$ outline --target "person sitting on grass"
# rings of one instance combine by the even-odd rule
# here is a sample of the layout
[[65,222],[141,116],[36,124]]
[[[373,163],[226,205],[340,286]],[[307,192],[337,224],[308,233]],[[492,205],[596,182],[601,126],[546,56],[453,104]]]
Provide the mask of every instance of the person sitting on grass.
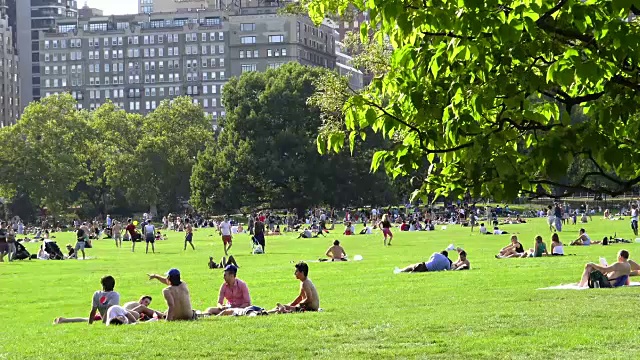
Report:
[[278,313],[278,314],[295,312],[318,311],[319,309],[320,302],[317,290],[313,283],[308,277],[309,270],[308,265],[304,262],[300,262],[295,265],[295,272],[294,274],[297,279],[301,281],[300,288],[300,292],[298,296],[294,301],[287,305],[282,305],[281,303],[277,303],[275,308],[267,312],[270,313]]
[[230,256],[229,257],[227,262],[227,258],[223,256],[220,262],[221,263],[216,263],[213,261],[213,257],[211,257],[210,256],[208,265],[209,269],[223,269],[228,265],[233,265],[239,268],[239,266],[235,260],[235,259],[232,255]]
[[546,245],[543,241],[542,237],[539,235],[535,237],[534,248],[529,249],[526,253],[524,253],[522,257],[536,257],[549,256],[549,254],[547,250]]
[[470,270],[470,263],[467,258],[467,252],[462,249],[458,247],[457,249],[456,249],[459,255],[459,257],[457,261],[451,264],[451,270]]
[[620,250],[618,253],[618,258],[615,264],[608,266],[604,266],[593,263],[587,263],[581,279],[578,285],[581,287],[585,287],[589,285],[589,282],[598,282],[600,287],[617,287],[626,285],[631,272],[631,266],[628,260],[629,258],[629,252],[626,250]]
[[562,242],[560,241],[558,233],[554,233],[551,238],[551,252],[552,256],[562,256],[564,255],[564,251]]
[[587,234],[584,228],[579,229],[579,236],[577,239],[570,243],[571,246],[588,246],[592,244],[600,244],[603,242],[599,241],[592,241],[588,235]]
[[517,236],[513,235],[511,238],[511,243],[500,250],[499,254],[495,255],[496,258],[500,259],[516,257],[522,257],[525,251],[522,245],[518,240]]
[[101,279],[102,290],[99,290],[94,293],[92,299],[92,307],[88,318],[67,318],[59,317],[54,320],[54,324],[85,322],[91,324],[95,321],[101,320],[105,323],[107,310],[114,305],[119,305],[120,299],[119,293],[114,291],[115,285],[115,279],[111,276],[106,276]]
[[351,222],[347,222],[345,225],[345,230],[343,233],[343,235],[355,235],[355,226],[353,226]]
[[[217,307],[210,307],[204,311],[210,315],[218,315],[224,312],[224,315],[245,315],[240,313],[241,310],[251,306],[251,298],[247,284],[243,281],[237,278],[237,267],[233,265],[227,265],[224,270],[224,282],[220,287]],[[227,305],[223,304],[226,298]]]
[[166,315],[166,321],[191,320],[196,320],[197,318],[196,312],[192,309],[189,290],[186,283],[181,281],[180,272],[178,269],[172,268],[167,273],[167,277],[162,277],[155,274],[148,274],[150,280],[155,279],[164,284],[169,286],[163,290],[163,295],[166,301],[168,308]]
[[431,272],[447,270],[451,270],[452,261],[448,257],[448,253],[445,249],[439,253],[433,253],[427,262],[422,262],[415,264],[410,265],[402,269],[398,269],[398,272],[408,272],[412,273],[417,272]]
[[486,235],[487,233],[488,235],[488,231],[484,223],[481,223],[480,226],[479,230],[480,234]]
[[325,255],[330,259],[319,259],[320,262],[333,261],[347,261],[347,255],[343,248],[340,245],[340,244],[339,240],[335,240],[332,246],[327,250]]
[[133,301],[125,303],[122,308],[139,314],[139,319],[143,321],[151,319],[155,317],[159,319],[164,319],[166,315],[161,312],[154,310],[150,309],[149,306],[152,300],[152,297],[148,295],[144,295],[137,301]]
[[72,246],[71,244],[67,244],[66,246],[67,252],[68,250],[68,255],[67,259],[72,259],[76,258],[76,255],[75,250]]

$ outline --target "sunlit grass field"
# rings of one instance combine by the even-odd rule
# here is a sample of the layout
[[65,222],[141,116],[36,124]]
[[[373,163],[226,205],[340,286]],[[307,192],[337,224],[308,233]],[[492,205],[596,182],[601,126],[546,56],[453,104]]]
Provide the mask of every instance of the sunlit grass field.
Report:
[[[169,232],[169,240],[157,242],[156,254],[145,254],[141,243],[132,254],[129,241],[117,249],[111,240],[94,241],[94,248],[86,251],[91,260],[39,261],[34,259],[0,264],[0,359],[115,359],[181,359],[234,357],[240,359],[268,358],[272,359],[305,358],[351,359],[355,358],[502,359],[572,359],[637,358],[640,354],[640,287],[578,291],[566,290],[543,291],[538,288],[578,281],[585,263],[604,255],[610,263],[615,261],[618,249],[628,248],[633,259],[640,260],[640,244],[565,248],[577,256],[496,260],[493,255],[508,242],[510,235],[481,235],[465,227],[451,226],[431,232],[394,232],[393,246],[384,248],[381,234],[344,236],[340,225],[337,230],[320,239],[295,239],[297,234],[267,237],[266,255],[250,255],[250,238],[245,234],[235,236],[232,251],[240,266],[238,277],[248,283],[254,305],[270,308],[278,302],[290,302],[298,295],[299,283],[294,276],[293,261],[319,259],[335,239],[339,239],[350,257],[362,255],[363,261],[338,263],[310,262],[310,277],[319,291],[323,312],[246,318],[208,318],[193,322],[139,324],[134,326],[107,327],[100,323],[51,325],[54,317],[88,317],[93,291],[100,289],[100,277],[109,274],[115,277],[122,304],[146,294],[153,296],[152,308],[165,311],[161,283],[148,281],[147,273],[162,274],[172,267],[178,267],[191,292],[193,308],[202,310],[216,304],[223,271],[206,268],[209,255],[218,261],[223,254],[221,238],[210,229],[199,229],[194,235],[195,250],[183,251],[182,233]],[[393,274],[393,268],[427,260],[431,253],[444,249],[451,243],[468,251],[472,271],[411,274]],[[597,218],[585,225],[565,226],[559,238],[566,244],[577,237],[579,228],[584,226],[594,240],[613,234],[634,240],[627,218],[619,222]],[[518,234],[525,247],[532,247],[534,235],[541,234],[549,246],[550,233],[544,219],[533,219],[527,224],[501,226],[502,230]],[[55,233],[56,240],[62,248],[75,237],[70,233]],[[28,244],[28,250],[35,254],[38,244]]]

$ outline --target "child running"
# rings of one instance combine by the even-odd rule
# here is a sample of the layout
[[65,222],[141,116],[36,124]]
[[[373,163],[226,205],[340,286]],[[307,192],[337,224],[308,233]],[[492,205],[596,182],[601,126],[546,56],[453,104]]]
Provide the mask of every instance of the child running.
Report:
[[[382,230],[384,237],[384,246],[391,245],[391,242],[393,238],[393,235],[390,229],[391,229],[391,224],[389,220],[388,219],[388,214],[384,214],[382,218],[382,221],[380,221],[379,226]],[[389,237],[388,243],[387,241],[387,237]]]

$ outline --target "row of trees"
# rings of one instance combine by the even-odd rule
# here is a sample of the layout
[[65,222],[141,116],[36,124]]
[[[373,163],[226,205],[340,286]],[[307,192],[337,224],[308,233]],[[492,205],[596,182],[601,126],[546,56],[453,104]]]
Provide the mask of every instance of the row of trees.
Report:
[[104,214],[107,209],[119,208],[147,210],[159,207],[163,209],[177,209],[181,199],[187,200],[189,196],[189,177],[198,153],[203,150],[207,141],[213,137],[212,123],[199,106],[193,104],[190,98],[182,97],[162,102],[156,110],[146,116],[127,113],[108,102],[94,111],[77,110],[75,101],[69,94],[48,97],[39,102],[31,103],[15,126],[0,129],[0,142],[5,150],[0,153],[0,195],[7,200],[13,200],[13,213],[29,218],[37,210],[46,207],[49,213],[58,214],[72,206],[82,205],[86,215]]
[[300,210],[320,204],[339,207],[397,203],[407,191],[405,182],[394,182],[383,172],[370,173],[370,160],[376,150],[390,145],[371,131],[365,131],[355,140],[352,153],[320,154],[316,142],[319,130],[331,123],[322,118],[320,108],[308,101],[317,91],[316,80],[335,73],[325,69],[304,67],[293,63],[265,73],[249,73],[229,81],[224,90],[223,102],[228,114],[214,131],[210,118],[188,96],[162,102],[157,109],[145,116],[128,113],[107,102],[94,111],[77,110],[75,100],[69,95],[51,96],[29,105],[17,125],[0,129],[0,143],[6,148],[0,155],[0,196],[13,202],[12,212],[24,218],[46,207],[49,213],[59,214],[74,206],[82,209],[79,213],[89,216],[111,212],[129,213],[133,211],[181,211],[187,199],[198,212],[217,213],[260,208],[296,208]]

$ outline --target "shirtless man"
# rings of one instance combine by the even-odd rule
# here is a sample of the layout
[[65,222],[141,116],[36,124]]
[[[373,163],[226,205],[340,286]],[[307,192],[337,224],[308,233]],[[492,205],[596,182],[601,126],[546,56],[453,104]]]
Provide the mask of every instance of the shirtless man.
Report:
[[327,251],[325,255],[330,259],[320,259],[321,262],[328,261],[347,261],[346,257],[347,255],[343,248],[340,246],[340,242],[336,239],[333,244]]
[[618,253],[618,258],[615,264],[608,266],[603,266],[593,263],[587,263],[580,282],[578,286],[583,287],[588,286],[589,277],[593,271],[598,271],[604,275],[608,281],[604,287],[616,287],[625,285],[631,272],[631,266],[628,260],[629,258],[629,252],[626,250],[620,250]]
[[300,293],[296,299],[288,305],[284,305],[277,303],[276,307],[267,313],[286,313],[295,312],[318,311],[320,302],[317,291],[314,285],[308,277],[309,268],[305,262],[300,262],[294,266],[296,270],[294,274],[297,279],[301,281],[300,288]]
[[124,308],[129,311],[132,311],[140,314],[141,317],[145,317],[146,319],[150,319],[154,318],[154,314],[158,319],[162,319],[166,316],[163,313],[150,309],[149,306],[152,300],[152,296],[144,295],[137,301],[133,301],[125,303],[123,307]]
[[459,255],[459,256],[458,260],[451,265],[451,270],[470,270],[470,263],[467,258],[467,252],[462,249],[458,247],[456,250],[458,251]]
[[113,225],[111,229],[111,235],[114,239],[115,241],[116,247],[122,247],[122,235],[121,233],[122,229],[121,225],[119,221],[113,221]]
[[186,218],[188,219],[185,219],[185,232],[184,251],[186,251],[187,245],[188,242],[191,246],[194,251],[196,249],[195,248],[192,241],[193,239],[193,228],[190,222],[190,219]]
[[180,273],[178,269],[173,268],[168,271],[166,278],[155,274],[148,274],[150,280],[155,279],[164,284],[169,285],[168,287],[163,290],[163,295],[167,303],[168,309],[166,313],[166,321],[189,320],[193,320],[197,319],[196,313],[192,309],[189,290],[186,283],[180,280]]

